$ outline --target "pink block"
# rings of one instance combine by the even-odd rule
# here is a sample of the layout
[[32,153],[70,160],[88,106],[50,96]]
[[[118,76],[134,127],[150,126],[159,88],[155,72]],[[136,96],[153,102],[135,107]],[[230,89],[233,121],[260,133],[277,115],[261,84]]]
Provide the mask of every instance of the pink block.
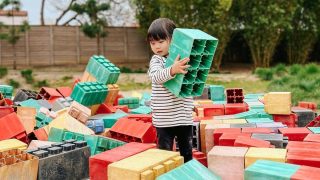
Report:
[[312,142],[316,142],[320,143],[320,134],[308,134],[304,139],[303,141]]
[[248,149],[247,147],[236,147],[220,146],[216,146],[212,148],[212,149],[208,154],[208,168],[215,173],[225,180],[232,180],[236,179],[241,180],[244,178],[244,170],[245,168],[244,163],[245,155]]

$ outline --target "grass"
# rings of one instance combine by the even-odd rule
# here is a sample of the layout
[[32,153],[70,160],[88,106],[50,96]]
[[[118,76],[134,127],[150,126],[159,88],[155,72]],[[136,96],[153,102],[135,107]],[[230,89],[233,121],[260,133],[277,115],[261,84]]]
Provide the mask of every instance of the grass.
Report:
[[5,77],[8,73],[8,69],[4,67],[0,67],[0,78],[1,78]]

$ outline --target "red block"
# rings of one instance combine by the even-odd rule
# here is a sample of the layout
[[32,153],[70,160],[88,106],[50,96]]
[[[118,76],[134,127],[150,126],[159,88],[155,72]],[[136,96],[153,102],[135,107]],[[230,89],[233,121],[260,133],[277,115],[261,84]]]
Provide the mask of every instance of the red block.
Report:
[[288,137],[289,141],[303,141],[306,136],[311,133],[312,133],[308,128],[302,127],[297,127],[295,128],[279,128],[280,133],[284,134],[283,135]]
[[119,161],[126,158],[152,148],[155,148],[155,144],[145,144],[133,142],[131,142],[119,147],[101,153],[90,157],[89,162],[89,170],[90,180],[93,180],[108,179],[108,165],[114,162]]
[[234,143],[237,137],[243,136],[246,137],[251,137],[251,134],[249,133],[225,133],[221,135],[219,139],[219,145],[222,146],[234,146]]
[[45,132],[44,128],[39,128],[41,129],[34,130],[33,132],[35,136],[37,139],[37,140],[48,141],[48,135],[46,131]]
[[7,98],[4,99],[5,103],[9,106],[12,106],[14,104],[12,100]]
[[130,114],[126,117],[129,119],[140,121],[146,122],[150,122],[151,124],[152,120],[152,115],[150,114]]
[[225,109],[223,104],[206,104],[201,106],[203,109],[203,113],[204,117],[209,117],[223,115],[225,114]]
[[309,102],[301,101],[299,103],[298,101],[298,106],[301,107],[313,110],[314,111],[318,110],[317,109],[317,104],[313,102]]
[[286,159],[287,163],[310,166],[315,167],[320,167],[320,151],[316,149],[289,149],[287,153]]
[[194,117],[193,121],[196,122],[200,122],[202,120],[213,120],[213,117],[196,117],[198,116]]
[[289,127],[296,127],[297,118],[298,118],[296,114],[292,113],[289,115],[273,115],[273,118],[275,122],[281,122]]
[[129,113],[129,109],[127,105],[118,105],[113,107],[117,108],[115,109],[119,109],[123,111],[124,112]]
[[117,109],[113,106],[111,105],[101,104],[98,109],[96,113],[97,114],[102,114],[115,113]]
[[56,90],[57,89],[46,87],[42,87],[40,90],[40,91],[37,96],[37,99],[43,99],[50,100],[55,99],[63,96]]
[[227,103],[227,104],[232,103],[242,103],[244,102],[243,89],[239,88],[232,89],[230,88],[231,89],[226,89]]
[[271,145],[269,141],[267,141],[256,139],[252,139],[251,137],[247,137],[239,136],[241,137],[237,137],[235,141],[234,146],[239,147],[254,147],[267,148],[271,147]]
[[315,142],[320,143],[320,134],[308,134],[304,139],[303,141],[311,142]]
[[248,105],[245,103],[234,103],[230,104],[225,104],[225,115],[229,115],[241,113],[249,110]]
[[265,134],[269,134],[274,132],[272,129],[268,128],[242,128],[242,133],[258,133]]
[[72,88],[73,89],[78,82],[81,82],[81,79],[80,78],[76,78],[74,81]]
[[208,167],[206,154],[202,153],[204,152],[198,152],[200,151],[193,150],[193,158],[200,162],[202,164],[206,167]]
[[56,90],[64,97],[69,97],[71,95],[72,91],[73,90],[69,87],[58,87]]
[[288,146],[287,144],[286,149],[290,150],[293,149],[300,149],[305,150],[312,149],[320,151],[320,143],[310,142],[293,141],[292,141],[289,141]]
[[119,93],[115,99],[114,103],[112,104],[117,105],[118,105],[118,99],[123,98],[125,97]]
[[126,118],[120,118],[112,127],[110,130],[111,135],[113,138],[121,140],[127,142],[137,142],[148,143],[152,143],[156,142],[156,131],[152,124],[152,123],[140,121],[133,120]]
[[15,138],[24,142],[28,142],[27,137],[24,127],[20,121],[16,113],[13,112],[1,118],[0,119],[0,140]]
[[309,166],[302,166],[295,172],[296,173],[292,175],[290,179],[293,180],[319,180],[320,178],[320,168],[311,167]]
[[215,130],[214,130],[213,134],[214,140],[214,145],[218,145],[219,143],[219,138],[220,138],[222,134],[229,133],[241,133],[241,128],[220,128]]
[[1,118],[15,111],[14,110],[12,107],[4,106],[0,106],[0,118]]

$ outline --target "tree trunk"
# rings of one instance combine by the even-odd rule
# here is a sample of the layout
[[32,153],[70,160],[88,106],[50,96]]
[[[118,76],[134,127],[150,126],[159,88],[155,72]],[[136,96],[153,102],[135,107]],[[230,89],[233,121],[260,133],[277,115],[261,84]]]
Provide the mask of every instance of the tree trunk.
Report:
[[44,26],[45,24],[44,17],[44,13],[45,1],[47,0],[42,0],[41,5],[40,17],[41,25]]

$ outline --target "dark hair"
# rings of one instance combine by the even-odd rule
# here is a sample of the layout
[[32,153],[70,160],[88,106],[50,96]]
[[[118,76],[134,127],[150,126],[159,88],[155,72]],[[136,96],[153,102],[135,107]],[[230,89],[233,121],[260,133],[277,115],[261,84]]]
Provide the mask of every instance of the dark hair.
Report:
[[163,39],[171,39],[172,37],[173,32],[176,27],[176,26],[173,21],[167,18],[159,18],[155,20],[154,20],[149,27],[147,35],[147,39],[149,42],[153,40],[157,40],[156,41]]

